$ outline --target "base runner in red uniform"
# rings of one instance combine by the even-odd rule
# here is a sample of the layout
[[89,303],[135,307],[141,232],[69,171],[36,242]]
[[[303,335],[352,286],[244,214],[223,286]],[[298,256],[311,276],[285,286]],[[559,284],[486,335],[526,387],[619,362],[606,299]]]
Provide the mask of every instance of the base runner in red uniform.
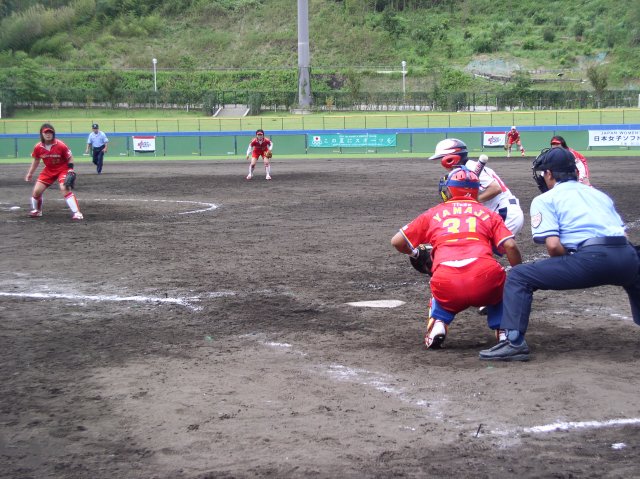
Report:
[[500,215],[478,203],[479,180],[476,174],[464,167],[454,169],[440,180],[439,190],[445,202],[428,210],[403,227],[391,240],[392,245],[401,253],[416,255],[419,245],[428,243],[433,246],[432,254],[433,258],[430,307],[425,344],[427,348],[439,348],[445,339],[448,329],[456,314],[470,307],[487,306],[489,328],[495,330],[497,339],[500,334],[499,328],[502,317],[502,296],[506,275],[504,269],[493,256],[492,248],[503,249],[511,266],[522,263],[521,254],[512,234],[505,225]]
[[65,180],[69,172],[73,171],[72,154],[66,144],[55,137],[55,130],[51,124],[45,122],[40,129],[40,142],[35,145],[32,153],[33,161],[25,177],[25,181],[30,182],[41,161],[46,165],[36,180],[32,193],[31,203],[32,209],[28,215],[34,218],[42,216],[43,194],[46,189],[57,181],[61,192],[72,213],[72,220],[82,220],[83,216],[79,209],[78,203],[74,193],[65,184]]

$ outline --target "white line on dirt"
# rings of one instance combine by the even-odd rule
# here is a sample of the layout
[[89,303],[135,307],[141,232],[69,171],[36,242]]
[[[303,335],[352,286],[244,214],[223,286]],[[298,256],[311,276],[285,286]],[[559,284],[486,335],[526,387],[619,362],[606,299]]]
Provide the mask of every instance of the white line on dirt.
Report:
[[560,430],[565,431],[573,429],[586,429],[612,427],[627,425],[635,425],[640,424],[640,418],[630,418],[626,419],[615,419],[604,421],[593,421],[571,422],[564,422],[548,424],[549,425],[536,426],[522,429],[526,433],[541,433],[554,432]]
[[405,301],[395,300],[373,300],[369,301],[349,302],[345,304],[352,306],[357,307],[385,308],[394,308],[405,304]]
[[[407,393],[405,388],[397,387],[393,384],[394,378],[388,375],[357,368],[352,368],[339,364],[334,364],[328,365],[318,364],[312,367],[315,370],[320,370],[322,374],[327,374],[332,378],[338,381],[343,381],[370,387],[380,392],[394,396],[401,401],[422,408],[428,408],[433,412],[433,416],[442,419],[442,413],[435,408],[438,402],[445,402],[442,399],[437,401],[433,400],[417,399],[413,398]],[[257,334],[249,334],[241,336],[254,340],[263,345],[277,349],[284,350],[304,356],[308,354],[295,349],[288,343],[273,342],[262,338],[263,334],[259,333]]]
[[83,199],[82,202],[89,201],[117,201],[140,202],[154,202],[167,203],[188,204],[192,204],[205,206],[205,208],[178,213],[177,214],[183,215],[188,214],[192,214],[215,210],[220,206],[213,203],[196,201],[180,200],[147,199],[126,199],[104,198],[102,199]]
[[153,303],[166,303],[184,306],[195,311],[203,309],[191,304],[192,301],[198,301],[199,297],[180,298],[164,297],[142,296],[93,295],[63,294],[65,293],[24,293],[0,292],[0,296],[11,297],[17,297],[35,299],[64,299],[76,301],[116,302],[130,302]]

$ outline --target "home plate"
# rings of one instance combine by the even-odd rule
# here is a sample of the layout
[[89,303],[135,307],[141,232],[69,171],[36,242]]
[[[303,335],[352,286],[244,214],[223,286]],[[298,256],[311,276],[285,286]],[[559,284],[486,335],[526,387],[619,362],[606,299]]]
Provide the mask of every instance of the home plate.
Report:
[[394,308],[406,304],[402,301],[398,300],[373,300],[371,301],[350,302],[346,303],[351,306],[358,307],[383,308]]
[[10,210],[18,210],[21,208],[18,206],[14,206],[10,207]]

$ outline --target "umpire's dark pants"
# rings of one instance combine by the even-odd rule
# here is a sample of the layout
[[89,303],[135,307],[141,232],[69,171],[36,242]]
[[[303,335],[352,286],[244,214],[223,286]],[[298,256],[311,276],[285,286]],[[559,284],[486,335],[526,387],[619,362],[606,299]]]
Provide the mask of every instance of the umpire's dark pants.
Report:
[[105,144],[104,146],[98,147],[93,147],[92,151],[93,163],[96,165],[98,174],[99,173],[101,173],[103,165]]
[[581,289],[604,285],[616,285],[624,287],[629,296],[634,322],[640,325],[640,291],[639,258],[635,248],[629,244],[619,245],[594,245],[581,247],[574,253],[537,261],[533,263],[517,265],[508,272],[503,295],[503,317],[500,329],[518,330],[523,334],[527,331],[533,295],[535,290],[562,290]]

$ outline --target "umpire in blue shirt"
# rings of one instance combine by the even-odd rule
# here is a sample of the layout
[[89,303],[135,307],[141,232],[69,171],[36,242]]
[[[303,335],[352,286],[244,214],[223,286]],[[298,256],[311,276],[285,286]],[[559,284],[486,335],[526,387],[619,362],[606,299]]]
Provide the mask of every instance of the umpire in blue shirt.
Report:
[[104,154],[107,153],[109,141],[105,133],[99,130],[99,125],[95,122],[92,126],[92,131],[88,137],[85,153],[89,153],[89,148],[92,147],[92,153],[93,163],[96,165],[97,173],[100,174],[103,168]]
[[533,199],[530,209],[532,234],[534,242],[545,245],[550,258],[515,266],[508,274],[503,295],[503,317],[500,328],[506,330],[507,339],[488,349],[480,352],[480,360],[525,361],[529,360],[529,349],[524,337],[527,330],[534,290],[562,290],[581,289],[604,285],[616,285],[624,287],[629,297],[634,322],[640,326],[640,297],[639,254],[635,247],[628,242],[621,217],[616,211],[612,200],[605,193],[577,181],[577,171],[573,155],[567,149],[555,148],[543,151],[534,161],[532,167],[535,180],[542,194]]

